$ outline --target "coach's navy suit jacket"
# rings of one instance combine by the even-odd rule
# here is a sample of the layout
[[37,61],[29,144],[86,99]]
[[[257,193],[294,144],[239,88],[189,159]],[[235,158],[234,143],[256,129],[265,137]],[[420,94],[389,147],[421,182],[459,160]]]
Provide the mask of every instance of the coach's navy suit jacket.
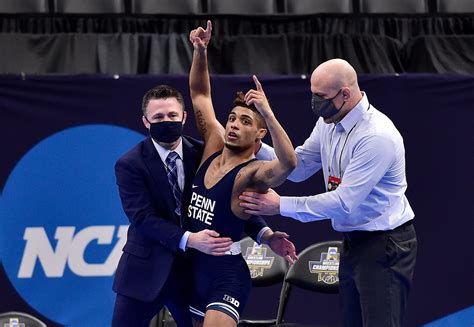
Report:
[[[186,226],[180,227],[179,219],[174,213],[175,204],[171,188],[168,181],[164,164],[161,159],[150,137],[138,144],[118,160],[115,166],[116,177],[123,208],[130,222],[126,243],[116,271],[113,290],[120,294],[143,301],[152,301],[157,297],[169,274],[174,260],[183,256],[177,254],[182,251],[179,247],[179,243],[185,231]],[[201,159],[203,147],[202,142],[183,135],[183,163],[185,175],[185,184],[183,192],[183,207],[189,201],[191,184]],[[256,235],[266,224],[263,219],[254,216],[246,223],[246,233],[255,239]],[[182,209],[183,214],[187,211]]]

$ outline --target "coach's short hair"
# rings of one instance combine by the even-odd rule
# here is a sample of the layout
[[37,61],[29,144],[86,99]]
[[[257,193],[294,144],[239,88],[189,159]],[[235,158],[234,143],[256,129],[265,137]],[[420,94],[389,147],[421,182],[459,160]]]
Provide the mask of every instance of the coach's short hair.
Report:
[[159,99],[176,98],[178,102],[181,106],[181,108],[184,112],[184,102],[182,94],[178,90],[173,87],[166,85],[158,85],[147,91],[143,98],[142,105],[142,111],[145,116],[147,107],[150,101],[154,99]]

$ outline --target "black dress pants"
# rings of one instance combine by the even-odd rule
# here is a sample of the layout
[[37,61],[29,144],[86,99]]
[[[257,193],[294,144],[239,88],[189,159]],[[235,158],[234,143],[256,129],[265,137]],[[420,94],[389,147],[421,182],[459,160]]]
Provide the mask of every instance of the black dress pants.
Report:
[[344,239],[339,270],[339,287],[344,327],[398,327],[402,325],[415,266],[417,249],[416,233],[411,221],[410,221],[390,231],[383,231],[367,232],[359,231],[344,233]]
[[169,276],[157,298],[150,302],[145,302],[125,296],[121,294],[117,294],[112,321],[112,327],[148,327],[153,317],[166,305],[173,317],[178,327],[192,327],[191,316],[189,310],[189,298],[190,288],[189,277],[186,273],[189,269],[182,255],[179,259],[175,260]]

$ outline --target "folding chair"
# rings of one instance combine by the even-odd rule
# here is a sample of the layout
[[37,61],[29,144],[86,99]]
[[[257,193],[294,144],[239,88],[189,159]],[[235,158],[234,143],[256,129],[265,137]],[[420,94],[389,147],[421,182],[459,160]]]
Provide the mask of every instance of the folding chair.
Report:
[[338,276],[340,252],[342,247],[342,241],[328,241],[314,244],[306,248],[299,254],[299,258],[294,265],[290,267],[286,275],[282,288],[276,324],[279,326],[286,326],[283,322],[286,309],[291,293],[292,286],[311,291],[321,293],[338,293],[339,280]]
[[149,325],[149,327],[177,327],[177,325],[167,307],[165,306],[152,320]]
[[[288,269],[288,264],[286,260],[273,252],[268,245],[263,244],[259,245],[249,237],[247,237],[241,240],[241,244],[242,254],[249,268],[252,280],[252,287],[265,287],[274,285],[282,282]],[[244,319],[239,322],[239,326],[271,326],[275,324],[276,319],[262,320],[254,320]]]

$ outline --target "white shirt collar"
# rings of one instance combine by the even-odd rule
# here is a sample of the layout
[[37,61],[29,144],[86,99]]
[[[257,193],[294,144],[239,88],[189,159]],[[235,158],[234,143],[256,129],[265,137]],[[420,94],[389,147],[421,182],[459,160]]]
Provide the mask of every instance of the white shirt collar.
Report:
[[152,138],[152,141],[163,163],[165,163],[167,158],[168,154],[172,151],[176,152],[179,156],[179,157],[182,161],[183,155],[183,151],[182,146],[183,140],[182,142],[182,137],[180,137],[180,141],[178,145],[174,150],[170,150],[166,149],[160,145],[154,140]]
[[363,96],[362,98],[356,106],[350,111],[347,114],[340,122],[340,123],[346,132],[350,131],[362,118],[362,117],[365,113],[369,107],[369,101],[365,93],[366,92],[362,92]]

